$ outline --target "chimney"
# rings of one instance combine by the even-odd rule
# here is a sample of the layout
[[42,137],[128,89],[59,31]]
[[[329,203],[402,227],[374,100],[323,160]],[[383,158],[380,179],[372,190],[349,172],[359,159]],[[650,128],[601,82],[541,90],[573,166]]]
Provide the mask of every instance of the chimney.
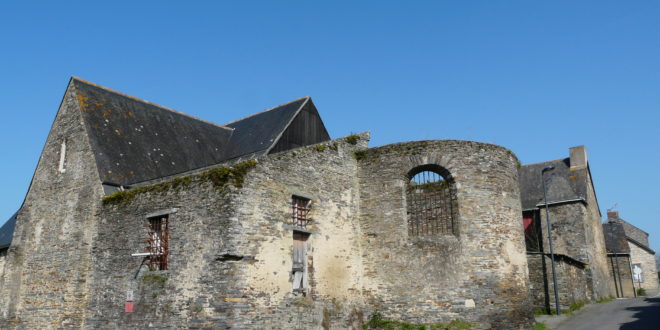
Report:
[[575,170],[579,169],[586,168],[588,163],[586,148],[583,144],[582,146],[578,146],[569,148],[570,156],[570,170]]
[[616,222],[619,218],[619,212],[617,211],[612,211],[608,210],[607,213],[608,218],[608,222]]

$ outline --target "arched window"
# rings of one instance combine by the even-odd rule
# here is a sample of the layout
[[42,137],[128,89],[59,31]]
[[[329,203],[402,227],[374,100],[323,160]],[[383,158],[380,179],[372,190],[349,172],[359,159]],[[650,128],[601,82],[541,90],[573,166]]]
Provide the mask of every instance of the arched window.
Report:
[[457,235],[456,213],[457,209],[453,182],[450,178],[448,172],[439,166],[429,165],[424,165],[416,168],[409,172],[409,180],[406,191],[408,220],[408,230],[410,236],[423,236],[449,234]]

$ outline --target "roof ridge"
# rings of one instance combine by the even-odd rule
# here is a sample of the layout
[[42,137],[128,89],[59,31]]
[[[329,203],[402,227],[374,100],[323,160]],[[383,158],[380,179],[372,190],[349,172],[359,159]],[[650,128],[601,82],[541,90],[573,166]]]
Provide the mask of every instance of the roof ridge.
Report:
[[101,85],[94,83],[76,76],[72,76],[71,79],[103,90],[108,92],[122,96],[139,102],[151,105],[163,110],[167,111],[202,122],[225,129],[233,131],[234,128],[229,127],[196,117],[186,113],[170,108],[136,97]]
[[[232,121],[224,124],[224,125],[228,125],[247,119],[264,113],[284,106],[305,99],[311,99],[311,97],[309,96],[304,96],[281,104],[267,109],[250,115],[237,120]],[[302,107],[306,102],[305,102],[300,106]]]

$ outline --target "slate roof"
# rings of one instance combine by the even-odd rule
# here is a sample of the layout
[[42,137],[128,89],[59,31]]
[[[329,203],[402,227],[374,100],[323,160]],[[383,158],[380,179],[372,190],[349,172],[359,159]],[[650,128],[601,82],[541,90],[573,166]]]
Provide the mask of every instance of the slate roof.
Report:
[[651,254],[656,254],[650,247],[648,243],[648,238],[649,234],[621,218],[617,211],[611,212],[608,211],[608,221],[604,224],[615,224],[621,227],[621,234],[624,240],[625,239]]
[[539,163],[524,165],[519,169],[519,185],[520,189],[522,206],[523,210],[533,209],[538,208],[538,205],[544,203],[542,182],[540,177],[542,169],[549,165],[554,165],[554,169],[545,173],[544,177],[548,180],[547,185],[547,198],[549,204],[559,202],[577,200],[581,199],[586,200],[588,186],[587,182],[588,174],[588,168],[586,168],[570,171],[570,158],[564,158],[556,160]]
[[15,229],[17,212],[8,220],[6,222],[0,229],[0,249],[9,247],[12,241],[14,229]]
[[219,163],[223,160],[228,141],[232,133],[232,129],[207,122],[170,109],[166,108],[75,78],[73,83],[95,157],[102,181],[125,185],[175,174]]
[[224,125],[235,130],[234,131],[227,150],[226,159],[231,159],[246,155],[264,154],[271,148],[288,125],[310,99],[309,97],[303,97],[236,121]]
[[[72,78],[72,86],[75,90],[102,182],[125,186],[173,175],[221,163],[225,161],[241,157],[255,157],[265,154],[274,147],[278,140],[304,106],[314,106],[310,97],[304,97],[225,125],[219,125],[106,88],[78,78]],[[310,141],[316,143],[321,141]]]
[[623,226],[621,223],[613,222],[607,222],[602,224],[604,234],[606,249],[608,253],[630,253],[630,250]]

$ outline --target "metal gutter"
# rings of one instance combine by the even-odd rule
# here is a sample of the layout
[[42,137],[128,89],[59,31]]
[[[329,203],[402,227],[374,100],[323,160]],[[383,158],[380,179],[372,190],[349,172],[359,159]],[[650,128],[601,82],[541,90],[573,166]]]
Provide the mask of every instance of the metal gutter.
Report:
[[[565,200],[549,202],[547,203],[548,206],[553,205],[567,203],[578,202],[582,202],[586,204],[586,200],[583,198],[579,198],[575,199]],[[545,207],[546,204],[544,203],[539,203],[535,205],[539,208],[541,207]],[[534,209],[529,209],[532,210]]]

